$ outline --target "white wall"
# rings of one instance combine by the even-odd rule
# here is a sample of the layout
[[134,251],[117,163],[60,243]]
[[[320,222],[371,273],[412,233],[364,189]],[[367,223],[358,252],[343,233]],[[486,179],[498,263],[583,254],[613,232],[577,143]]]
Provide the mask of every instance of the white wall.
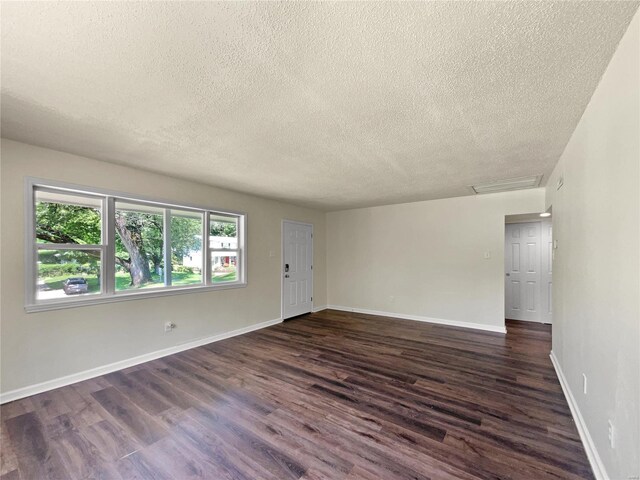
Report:
[[[326,304],[325,213],[185,181],[2,139],[1,151],[1,257],[2,269],[0,278],[1,354],[1,392],[6,392],[129,358],[259,323],[280,318],[281,299],[280,284],[281,220],[285,218],[314,224],[314,302],[316,306]],[[178,295],[28,314],[24,313],[24,232],[23,193],[25,176],[34,176],[125,192],[135,193],[164,200],[242,211],[248,214],[248,284],[246,288]],[[177,329],[169,334],[162,333],[165,319],[177,323]],[[275,252],[275,257],[269,257],[269,251]]]
[[[544,211],[544,188],[514,192],[463,197],[327,213],[328,304],[335,306],[390,313],[410,317],[424,317],[496,330],[504,329],[504,233],[505,215]],[[483,259],[486,251],[490,252],[491,259]]]
[[[554,238],[559,242],[554,264],[554,310],[553,349],[596,450],[610,479],[638,478],[640,474],[640,270],[640,197],[639,190],[640,168],[640,14],[637,13],[620,44],[565,150],[548,184],[546,202],[553,207]],[[616,448],[609,448],[607,419],[614,421]],[[588,376],[588,395],[582,393],[582,373]],[[564,177],[564,186],[556,191],[558,177]]]

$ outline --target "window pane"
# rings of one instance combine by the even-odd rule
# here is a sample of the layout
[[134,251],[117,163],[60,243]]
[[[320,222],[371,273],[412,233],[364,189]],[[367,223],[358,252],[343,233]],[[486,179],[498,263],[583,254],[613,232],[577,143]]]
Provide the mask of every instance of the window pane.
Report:
[[117,233],[115,249],[116,275],[116,291],[164,286],[164,251],[163,230],[164,210],[160,208],[116,201],[115,228]]
[[216,215],[212,213],[210,216],[209,233],[209,244],[210,248],[221,249],[238,249],[237,234],[238,218],[220,215]]
[[237,268],[238,264],[237,259],[237,252],[219,252],[211,251],[211,281],[215,283],[234,282],[238,280]]
[[172,270],[171,275],[172,281],[172,285],[185,285],[198,284],[202,283],[203,252],[202,247],[203,216],[201,213],[171,210],[171,236]]
[[37,300],[43,300],[65,298],[90,294],[98,294],[101,290],[100,270],[101,262],[101,250],[39,250],[37,262],[38,275],[36,293]]
[[101,244],[101,199],[39,190],[35,194],[36,238],[36,243],[75,244],[89,244],[96,245]]

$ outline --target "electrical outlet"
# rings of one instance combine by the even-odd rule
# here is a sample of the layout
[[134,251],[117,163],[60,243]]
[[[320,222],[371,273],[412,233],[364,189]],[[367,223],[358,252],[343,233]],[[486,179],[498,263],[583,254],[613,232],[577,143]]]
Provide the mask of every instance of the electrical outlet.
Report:
[[170,321],[166,321],[164,325],[164,332],[167,333],[171,332],[172,330],[176,328],[176,324]]
[[608,420],[608,436],[610,447],[610,448],[614,449],[615,447],[615,433],[614,426],[611,420]]
[[490,259],[491,257],[491,252],[489,251],[485,251],[484,254],[484,259]]
[[395,301],[395,296],[391,295],[390,297],[389,295],[389,302],[392,303]]
[[587,378],[585,374],[584,373],[582,374],[583,378],[583,394],[587,395]]

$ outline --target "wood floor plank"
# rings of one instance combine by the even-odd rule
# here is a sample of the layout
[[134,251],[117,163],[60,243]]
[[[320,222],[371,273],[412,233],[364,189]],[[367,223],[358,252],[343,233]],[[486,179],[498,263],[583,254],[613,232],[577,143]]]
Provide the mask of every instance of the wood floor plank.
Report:
[[101,479],[118,479],[119,477],[114,465],[105,458],[100,450],[84,437],[78,430],[72,429],[57,437],[53,446],[58,453],[70,478],[84,479],[88,478]]
[[194,405],[195,402],[188,397],[173,389],[173,387],[152,373],[149,369],[145,368],[134,372],[128,375],[131,378],[138,384],[153,392],[171,406],[180,408],[181,409],[187,409]]
[[56,479],[69,478],[69,475],[52,445],[52,441],[47,437],[45,428],[37,414],[30,412],[12,418],[4,422],[7,429],[10,441],[17,458],[20,477],[27,479]]
[[33,403],[32,397],[29,397],[7,403],[0,406],[0,421],[4,422],[4,421],[19,415],[26,413],[35,411],[35,407]]
[[0,480],[21,480],[20,472],[16,469],[9,472],[0,475]]
[[159,422],[139,408],[123,394],[113,387],[103,389],[91,394],[112,416],[124,429],[129,431],[138,439],[146,444],[151,444],[165,436],[167,432]]
[[146,480],[150,479],[157,480],[172,480],[170,473],[161,469],[159,465],[154,463],[147,457],[145,452],[141,450],[120,459],[116,462],[116,468],[122,479],[131,480]]
[[166,402],[156,393],[152,390],[147,388],[145,384],[142,384],[134,380],[130,375],[141,370],[139,368],[128,374],[121,372],[113,372],[104,376],[111,384],[139,407],[151,415],[156,415],[169,409],[171,405]]
[[549,480],[594,478],[549,356],[551,333],[550,326],[508,321],[506,335],[347,312],[325,310],[264,329],[176,354],[1,406],[0,480],[97,478],[122,479],[337,480],[410,479],[467,480],[531,479]]
[[8,431],[3,422],[0,426],[0,476],[7,474],[15,470],[17,470],[18,466],[17,458],[13,449],[13,445],[10,441]]
[[142,449],[144,444],[138,440],[132,435],[124,431],[117,423],[105,419],[105,420],[81,429],[83,436],[97,449],[101,452],[101,455],[112,463],[137,451]]
[[285,452],[280,450],[269,443],[261,439],[250,430],[244,428],[237,423],[229,420],[227,416],[204,408],[197,408],[194,412],[198,421],[210,428],[227,443],[242,451],[265,469],[277,477],[283,479],[299,479],[306,471],[305,467],[293,459]]
[[188,414],[189,418],[180,424],[176,430],[180,433],[180,437],[189,443],[194,448],[198,450],[215,464],[217,468],[221,468],[225,474],[221,478],[227,477],[240,480],[259,478],[272,479],[279,479],[269,469],[263,468],[249,456],[244,454],[243,450],[238,448],[231,442],[226,442],[216,433],[215,429],[211,429],[207,419],[202,419],[199,413],[190,408]]

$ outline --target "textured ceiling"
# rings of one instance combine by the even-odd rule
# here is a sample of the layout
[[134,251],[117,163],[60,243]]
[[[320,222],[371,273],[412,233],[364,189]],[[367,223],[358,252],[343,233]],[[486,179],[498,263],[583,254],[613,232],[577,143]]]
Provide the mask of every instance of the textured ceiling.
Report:
[[141,2],[2,2],[2,135],[8,138],[117,163],[328,210],[466,195],[470,184],[540,173],[549,176],[638,5],[630,2],[454,2],[399,3]]

